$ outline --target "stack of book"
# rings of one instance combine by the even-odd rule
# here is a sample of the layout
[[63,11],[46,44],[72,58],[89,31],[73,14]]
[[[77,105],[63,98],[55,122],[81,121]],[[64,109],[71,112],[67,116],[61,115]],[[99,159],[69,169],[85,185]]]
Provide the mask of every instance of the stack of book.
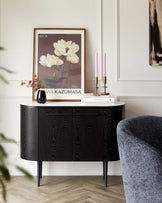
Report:
[[84,94],[82,100],[82,102],[107,102],[114,103],[115,102],[115,98],[110,95],[106,95],[94,96],[92,92],[92,94],[90,93],[88,94]]

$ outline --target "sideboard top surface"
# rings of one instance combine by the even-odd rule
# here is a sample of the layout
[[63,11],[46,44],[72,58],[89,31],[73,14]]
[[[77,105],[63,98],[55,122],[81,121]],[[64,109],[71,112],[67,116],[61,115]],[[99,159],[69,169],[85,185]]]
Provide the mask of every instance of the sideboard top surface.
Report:
[[47,102],[44,104],[40,104],[36,102],[32,101],[31,102],[27,102],[21,103],[21,105],[39,107],[44,107],[48,106],[55,107],[55,106],[57,107],[61,106],[60,107],[86,107],[86,106],[91,107],[105,107],[122,106],[126,104],[123,102],[117,102],[113,103],[107,102],[85,102],[87,103],[79,102]]

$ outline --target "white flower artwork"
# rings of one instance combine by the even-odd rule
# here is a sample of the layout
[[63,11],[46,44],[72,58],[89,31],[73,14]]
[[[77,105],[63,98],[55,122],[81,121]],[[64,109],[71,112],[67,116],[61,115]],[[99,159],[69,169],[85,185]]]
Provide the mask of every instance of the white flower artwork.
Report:
[[39,63],[43,66],[46,67],[50,67],[50,68],[55,65],[62,65],[63,63],[63,61],[56,56],[48,54],[47,53],[47,57],[44,55],[41,56],[40,59]]
[[74,42],[70,41],[66,41],[62,39],[60,40],[58,40],[56,44],[56,42],[53,43],[54,49],[55,47],[54,53],[58,56],[62,56],[60,55],[66,56],[67,61],[70,61],[72,63],[77,63],[79,62],[79,58],[76,53],[77,52],[79,51],[79,45]]
[[[85,60],[86,54],[85,55],[86,41],[86,30],[83,28],[34,28],[34,59],[33,74],[37,75],[40,80],[41,88],[46,90],[47,100],[72,100],[79,101],[81,98],[81,94],[85,92],[85,68],[86,64]],[[33,92],[33,99],[34,101],[37,95]]]

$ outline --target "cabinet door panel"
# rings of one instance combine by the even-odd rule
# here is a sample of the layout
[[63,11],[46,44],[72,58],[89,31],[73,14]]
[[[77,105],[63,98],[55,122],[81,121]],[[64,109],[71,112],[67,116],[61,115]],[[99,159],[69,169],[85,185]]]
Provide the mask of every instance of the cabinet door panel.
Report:
[[73,144],[72,137],[72,109],[70,108],[66,109],[62,108],[51,108],[47,109],[47,107],[44,109],[40,108],[39,113],[39,159],[42,160],[50,161],[54,160],[57,161],[61,161],[72,160],[72,142]]
[[73,158],[74,160],[87,161],[93,161],[102,160],[103,158],[103,129],[102,124],[103,126],[103,121],[102,110],[101,110],[97,108],[74,108],[73,112],[74,128],[74,147]]
[[104,160],[112,161],[119,160],[119,156],[118,149],[117,141],[116,128],[118,123],[124,116],[124,108],[120,106],[115,106],[117,107],[105,108],[104,109]]

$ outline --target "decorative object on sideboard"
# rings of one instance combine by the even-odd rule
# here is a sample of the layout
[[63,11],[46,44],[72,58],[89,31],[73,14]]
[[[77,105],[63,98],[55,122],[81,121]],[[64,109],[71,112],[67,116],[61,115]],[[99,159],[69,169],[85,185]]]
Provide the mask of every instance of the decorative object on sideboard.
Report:
[[110,94],[106,92],[107,85],[106,87],[107,81],[107,77],[105,75],[103,78],[103,86],[104,92],[100,94],[103,95],[108,95]]
[[99,96],[98,91],[98,87],[99,89],[98,84],[98,53],[96,53],[95,56],[95,93],[93,95],[95,96]]
[[98,84],[98,77],[95,77],[95,93],[92,95],[97,96],[99,96],[98,91],[98,87],[99,89]]
[[[85,91],[85,60],[86,56],[85,54],[86,40],[85,29],[83,28],[34,28],[34,40],[33,63],[33,74],[37,74],[40,79],[40,83],[42,84],[42,88],[46,90],[48,100],[63,101],[81,101],[81,96]],[[32,99],[36,101],[36,96],[34,90]]]
[[104,53],[104,60],[103,73],[103,86],[104,92],[100,94],[103,95],[109,95],[109,93],[106,93],[106,91],[107,85],[106,87],[107,82],[106,71],[106,53]]
[[102,95],[100,94],[99,96],[95,96],[93,93],[85,93],[83,96],[82,101],[83,103],[92,102],[90,103],[96,102],[100,102],[111,103],[111,104],[115,103],[115,97],[114,97],[111,95]]
[[46,94],[45,90],[38,90],[37,95],[37,102],[43,104],[46,102]]
[[42,85],[41,86],[40,80],[41,79],[37,78],[37,75],[33,75],[33,76],[32,80],[26,81],[22,81],[21,84],[22,86],[26,85],[28,88],[31,87],[33,88],[31,89],[35,92],[37,92],[37,101],[38,103],[42,103],[42,104],[46,102],[46,94],[45,90],[40,89]]
[[99,94],[98,91],[98,53],[96,53],[95,56],[95,94],[94,92],[93,96],[105,95],[109,95],[110,94],[106,92],[106,87],[107,89],[106,83],[107,85],[106,70],[106,53],[104,53],[104,59],[103,74],[103,89],[104,89],[103,93]]
[[41,79],[37,78],[37,75],[33,75],[33,76],[32,80],[27,81],[29,80],[25,80],[21,81],[21,86],[27,85],[25,86],[29,88],[30,87],[32,87],[33,91],[35,92],[40,89],[42,85],[41,86],[40,80]]

